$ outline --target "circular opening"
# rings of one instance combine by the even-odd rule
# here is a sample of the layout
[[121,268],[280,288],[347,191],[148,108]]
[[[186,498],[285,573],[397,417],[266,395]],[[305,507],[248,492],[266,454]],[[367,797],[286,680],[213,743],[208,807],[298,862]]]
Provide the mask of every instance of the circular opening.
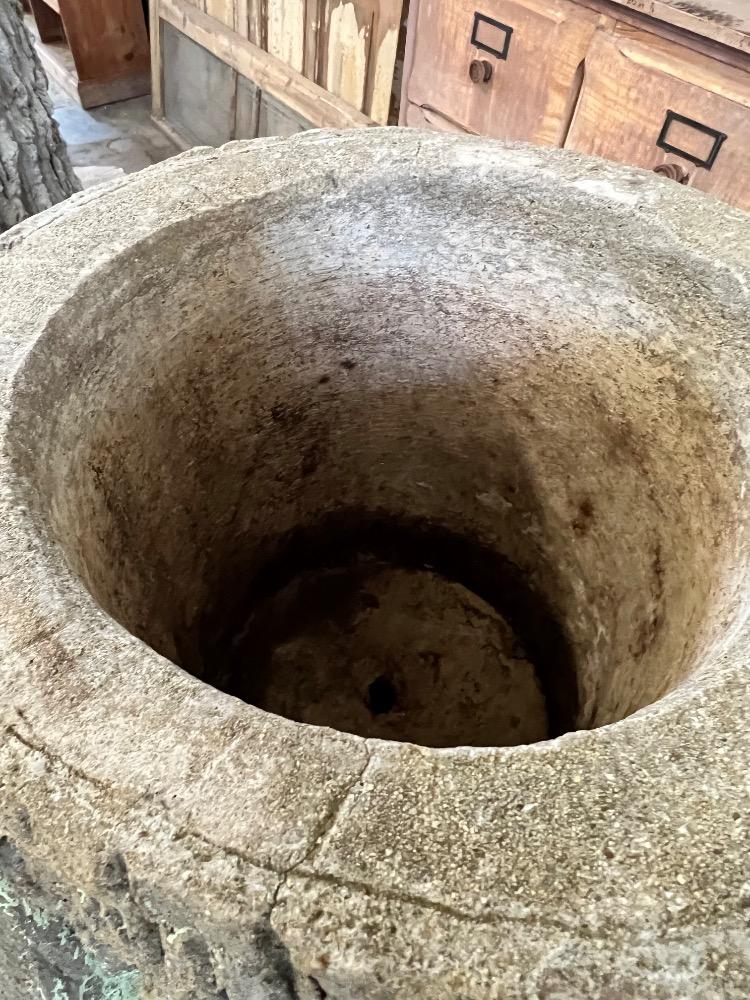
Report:
[[338,178],[328,197],[277,196],[272,205],[237,204],[170,228],[97,273],[59,312],[26,368],[23,410],[16,413],[16,441],[35,433],[34,460],[18,450],[67,558],[100,604],[134,634],[202,680],[273,713],[360,734],[437,746],[521,744],[616,721],[663,696],[694,670],[717,633],[723,614],[721,574],[737,519],[730,449],[713,408],[668,344],[644,351],[642,333],[660,327],[660,292],[637,257],[599,243],[596,255],[581,247],[579,230],[607,224],[603,207],[554,199],[530,216],[525,192],[492,194],[493,177],[471,183],[454,171],[428,186],[394,173],[386,197],[379,177]]

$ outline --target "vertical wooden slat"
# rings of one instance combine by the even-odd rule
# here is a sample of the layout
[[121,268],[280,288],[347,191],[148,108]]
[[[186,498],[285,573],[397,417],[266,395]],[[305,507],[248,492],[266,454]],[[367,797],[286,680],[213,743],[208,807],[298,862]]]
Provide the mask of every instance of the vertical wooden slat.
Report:
[[409,4],[405,51],[404,52],[404,62],[402,74],[399,125],[408,125],[407,115],[409,106],[408,99],[408,87],[414,60],[414,54],[420,0],[410,0]]
[[205,0],[205,12],[210,16],[214,17],[229,27],[235,28],[235,0]]
[[249,0],[248,27],[248,39],[262,48],[267,50],[267,0]]
[[381,0],[375,6],[375,17],[368,63],[367,84],[363,109],[373,120],[383,124],[388,124],[394,71],[396,61],[403,6],[403,0]]
[[305,11],[305,0],[267,0],[267,51],[298,71],[302,73],[304,65]]
[[305,18],[304,53],[304,60],[303,73],[310,79],[317,81],[319,72],[319,54],[324,0],[306,0]]
[[363,110],[366,93],[368,58],[372,33],[373,12],[371,4],[365,0],[327,0],[325,18],[325,29],[322,40],[324,50],[321,54],[323,71],[319,80],[320,84],[358,109]]
[[167,117],[183,135],[195,141],[217,146],[231,140],[235,126],[235,107],[236,70],[193,41],[169,24],[165,24],[163,29],[164,39],[164,104]]
[[235,122],[233,137],[237,139],[254,139],[258,134],[261,92],[260,88],[237,73],[236,107]]
[[248,38],[248,0],[235,0],[234,9],[234,29],[242,38]]
[[163,100],[162,48],[163,44],[162,24],[159,15],[159,0],[149,0],[150,43],[152,90],[152,115],[156,118],[162,118],[164,113]]
[[[236,77],[235,104],[235,120],[233,137],[237,139],[251,139],[257,137],[260,111],[261,89],[238,73]],[[247,38],[255,44],[261,45],[264,36],[262,21],[263,8],[262,0],[235,0],[235,30],[242,38]]]

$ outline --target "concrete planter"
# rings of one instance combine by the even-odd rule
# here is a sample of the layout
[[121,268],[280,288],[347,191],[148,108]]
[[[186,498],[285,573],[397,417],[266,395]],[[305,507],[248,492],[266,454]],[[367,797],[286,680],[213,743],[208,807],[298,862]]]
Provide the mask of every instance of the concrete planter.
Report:
[[10,231],[0,242],[2,744],[0,748],[0,971],[6,1000],[312,1000],[648,1000],[744,1000],[750,993],[748,826],[747,434],[750,397],[749,217],[645,173],[563,154],[464,138],[376,129],[194,150],[101,191],[86,193]]

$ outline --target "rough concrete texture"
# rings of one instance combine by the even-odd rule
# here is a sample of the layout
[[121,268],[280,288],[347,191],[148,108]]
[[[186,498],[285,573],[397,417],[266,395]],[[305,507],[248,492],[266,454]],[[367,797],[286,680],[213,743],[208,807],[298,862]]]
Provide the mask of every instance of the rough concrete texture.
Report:
[[[31,219],[0,240],[1,511],[0,971],[7,1000],[520,1000],[745,1000],[750,993],[748,830],[748,421],[750,220],[743,214],[649,174],[575,156],[466,138],[379,129],[197,149]],[[472,704],[493,705],[492,669],[508,693],[498,712],[506,719],[523,705],[520,742],[537,738],[533,713],[553,738],[523,745],[434,747],[407,742],[429,716],[424,742],[474,741]],[[302,615],[343,573],[339,617]],[[410,601],[415,613],[399,626],[408,657],[394,663],[393,621]],[[479,694],[457,710],[469,660]],[[414,682],[420,693],[395,720],[386,717]],[[466,638],[467,606],[482,617],[478,643]],[[353,700],[341,709],[335,679]]]

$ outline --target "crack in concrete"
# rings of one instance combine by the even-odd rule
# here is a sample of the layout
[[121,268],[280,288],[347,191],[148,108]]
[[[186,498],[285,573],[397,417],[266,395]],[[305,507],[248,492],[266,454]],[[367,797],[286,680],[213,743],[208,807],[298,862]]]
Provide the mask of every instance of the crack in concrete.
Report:
[[[36,743],[31,739],[22,735],[14,725],[7,725],[5,732],[11,735],[20,743],[28,749],[43,756],[51,764],[59,764],[70,773],[81,780],[85,781],[101,791],[112,791],[111,787],[106,783],[84,772],[52,753],[44,746]],[[23,713],[18,713],[23,718]]]
[[352,797],[355,790],[362,782],[373,760],[373,752],[365,738],[362,745],[365,752],[365,759],[357,774],[329,809],[322,819],[308,849],[299,860],[290,865],[282,874],[278,883],[273,892],[268,912],[268,918],[270,922],[272,914],[278,902],[278,898],[281,891],[286,885],[288,878],[303,866],[312,862],[315,855],[319,850],[336,825],[346,805]]
[[[239,858],[260,871],[278,876],[265,917],[269,924],[280,895],[290,876],[298,874],[316,883],[353,890],[377,899],[401,903],[448,916],[457,921],[480,925],[501,925],[509,921],[567,930],[567,924],[548,915],[541,917],[538,913],[514,915],[505,911],[490,910],[472,912],[416,894],[390,889],[383,885],[319,872],[306,867],[312,859],[326,837],[330,835],[343,811],[367,773],[374,756],[368,740],[363,740],[366,759],[356,775],[323,818],[311,845],[301,858],[283,870],[260,861],[247,852],[217,842],[198,831],[181,829],[176,839],[193,839],[227,856]],[[59,764],[71,774],[131,806],[148,801],[159,806],[161,812],[169,816],[168,806],[158,797],[141,794],[128,801],[117,789],[69,764],[62,758],[24,737],[11,725],[4,730],[27,749],[41,754],[52,763]],[[628,926],[624,921],[621,926],[625,930]]]

